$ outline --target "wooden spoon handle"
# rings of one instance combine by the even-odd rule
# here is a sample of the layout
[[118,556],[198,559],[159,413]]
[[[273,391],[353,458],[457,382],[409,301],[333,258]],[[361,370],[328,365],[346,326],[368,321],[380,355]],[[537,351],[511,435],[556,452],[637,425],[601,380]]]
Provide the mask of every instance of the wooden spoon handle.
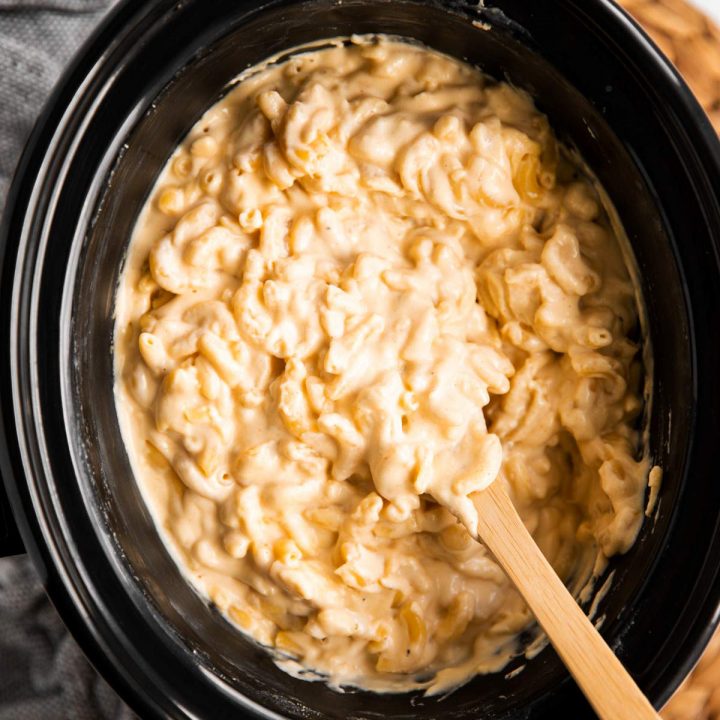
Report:
[[659,716],[548,563],[524,525],[503,487],[497,481],[488,488],[472,496],[480,517],[478,532],[481,539],[494,555],[518,589],[560,656],[600,718],[604,720],[658,720]]

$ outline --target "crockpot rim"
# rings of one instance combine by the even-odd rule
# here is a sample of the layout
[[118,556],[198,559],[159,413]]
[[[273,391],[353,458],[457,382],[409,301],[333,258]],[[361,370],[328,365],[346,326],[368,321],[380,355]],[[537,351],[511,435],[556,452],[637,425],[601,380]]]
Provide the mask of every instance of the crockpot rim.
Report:
[[[165,714],[109,659],[118,652],[106,642],[113,630],[105,628],[105,636],[88,620],[91,614],[85,596],[89,591],[72,565],[67,547],[61,547],[69,539],[53,525],[57,519],[52,517],[39,492],[35,471],[25,483],[28,467],[39,470],[44,462],[44,447],[32,448],[33,440],[21,433],[13,439],[8,429],[32,424],[32,418],[22,415],[23,398],[19,388],[17,358],[23,352],[17,338],[29,333],[18,321],[20,301],[27,301],[28,288],[16,282],[21,276],[26,279],[34,273],[33,253],[37,252],[37,228],[52,211],[52,203],[40,190],[52,163],[64,154],[69,115],[82,97],[91,92],[92,76],[100,71],[116,46],[136,27],[154,13],[163,13],[173,4],[168,0],[145,3],[141,0],[124,0],[113,9],[77,55],[59,83],[38,120],[18,166],[8,197],[0,235],[0,299],[0,337],[9,338],[9,354],[3,355],[0,366],[0,387],[11,390],[0,397],[0,437],[7,438],[7,445],[0,443],[0,468],[24,542],[54,603],[60,608],[63,619],[102,672],[136,708],[159,717]],[[677,72],[631,19],[619,8],[607,0],[567,0],[577,13],[602,13],[612,16],[633,39],[630,46],[636,54],[652,55],[656,72],[675,85],[673,97],[694,124],[696,147],[707,151],[703,164],[720,176],[720,145],[707,117]],[[718,620],[716,608],[714,620],[696,640],[695,645],[707,640]],[[273,1],[251,8],[254,14],[277,4],[286,4],[286,0]],[[439,3],[441,7],[467,9],[464,3]],[[8,258],[20,262],[13,275]],[[265,709],[260,709],[260,717],[277,717]],[[21,368],[20,373],[30,374],[30,368]],[[89,65],[93,68],[91,74],[82,69]],[[686,666],[693,664],[692,652]],[[38,207],[43,209],[36,217]]]

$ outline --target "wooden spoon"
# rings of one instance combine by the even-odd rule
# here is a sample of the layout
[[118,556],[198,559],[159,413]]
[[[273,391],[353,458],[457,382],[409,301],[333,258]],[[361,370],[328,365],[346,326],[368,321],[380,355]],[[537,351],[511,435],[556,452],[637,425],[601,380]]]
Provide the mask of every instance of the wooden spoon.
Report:
[[479,515],[478,535],[499,562],[522,595],[563,661],[601,720],[659,720],[659,716],[577,603],[543,555],[523,523],[501,483],[496,481],[486,489],[471,496]]

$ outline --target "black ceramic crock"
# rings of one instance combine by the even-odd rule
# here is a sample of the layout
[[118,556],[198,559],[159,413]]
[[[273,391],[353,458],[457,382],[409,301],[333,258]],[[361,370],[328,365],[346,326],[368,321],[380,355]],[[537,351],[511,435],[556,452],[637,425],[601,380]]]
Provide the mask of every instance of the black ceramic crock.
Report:
[[[276,669],[267,654],[236,632],[186,584],[161,543],[134,483],[118,429],[112,394],[113,294],[133,222],[159,170],[178,141],[240,71],[266,57],[310,40],[380,31],[414,38],[529,90],[564,139],[577,147],[606,187],[625,224],[640,270],[655,358],[650,440],[653,457],[665,470],[657,515],[646,521],[636,546],[610,565],[615,574],[611,590],[599,605],[603,634],[655,705],[661,706],[696,659],[717,620],[720,597],[720,482],[717,477],[720,443],[720,272],[718,258],[720,231],[720,151],[714,133],[683,82],[632,21],[608,0],[488,0],[484,3],[401,0],[160,0],[123,2],[88,43],[62,81],[33,132],[10,193],[1,241],[0,329],[1,471],[22,539],[62,617],[97,667],[144,717],[213,718],[501,718],[590,717],[592,713],[550,647],[509,680],[499,675],[479,677],[444,699],[334,691],[321,684],[294,679]],[[4,551],[22,547],[6,533]]]

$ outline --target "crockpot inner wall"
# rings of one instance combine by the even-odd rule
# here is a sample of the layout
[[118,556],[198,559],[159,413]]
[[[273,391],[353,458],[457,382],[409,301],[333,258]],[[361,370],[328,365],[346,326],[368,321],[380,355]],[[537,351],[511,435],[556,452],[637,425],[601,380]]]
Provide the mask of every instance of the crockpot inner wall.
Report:
[[[240,13],[222,1],[197,24],[204,34],[186,37],[192,24],[187,18],[172,47],[158,48],[157,61],[168,83],[160,95],[137,91],[148,86],[139,63],[128,76],[128,86],[116,101],[133,123],[108,151],[117,157],[83,247],[72,307],[72,341],[77,360],[73,373],[76,444],[82,448],[87,501],[92,504],[109,552],[114,553],[140,603],[148,603],[178,655],[190,657],[217,676],[225,694],[234,689],[285,716],[310,717],[542,717],[556,708],[586,708],[572,684],[551,692],[567,675],[551,649],[545,650],[514,678],[503,681],[501,675],[479,677],[445,699],[424,699],[416,695],[382,696],[355,691],[340,695],[321,684],[294,679],[277,669],[264,651],[237,633],[189,587],[163,546],[135,484],[119,432],[111,388],[113,383],[112,343],[114,295],[124,254],[137,216],[154,181],[174,147],[239,72],[270,55],[316,39],[379,31],[411,38],[482,67],[488,73],[530,91],[563,138],[575,144],[608,191],[624,221],[640,267],[655,353],[655,389],[650,431],[653,458],[667,470],[659,512],[654,520],[646,522],[637,545],[625,556],[611,563],[616,577],[598,612],[606,616],[604,632],[616,641],[618,654],[640,678],[647,660],[642,645],[646,612],[659,609],[636,601],[661,546],[680,487],[691,422],[689,404],[677,402],[692,384],[689,338],[682,281],[655,202],[638,167],[603,118],[604,107],[590,104],[532,48],[534,41],[500,17],[491,31],[437,5],[400,2],[381,3],[347,0],[341,4],[301,3],[267,9],[241,24],[233,21]],[[608,104],[626,91],[610,73],[607,83]],[[203,48],[192,58],[184,57],[190,47]],[[507,670],[525,663],[518,659]],[[592,57],[591,36],[587,56]]]

